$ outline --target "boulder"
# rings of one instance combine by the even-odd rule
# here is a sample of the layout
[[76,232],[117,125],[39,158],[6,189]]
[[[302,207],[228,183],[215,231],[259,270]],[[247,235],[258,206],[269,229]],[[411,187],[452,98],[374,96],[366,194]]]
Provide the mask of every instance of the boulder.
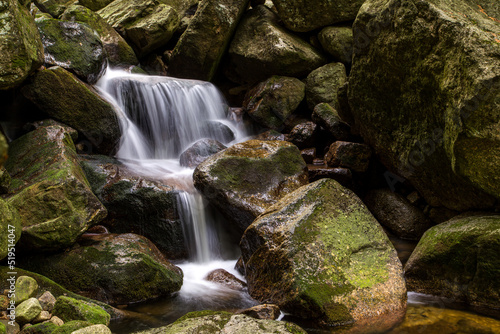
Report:
[[41,312],[42,308],[39,302],[36,298],[29,298],[18,305],[15,310],[16,317],[16,321],[22,324],[28,323],[37,317]]
[[358,12],[365,0],[339,0],[335,1],[329,0],[318,0],[314,2],[310,2],[305,0],[272,0],[280,17],[287,28],[293,31],[304,32],[334,24],[340,22],[351,21],[355,19]]
[[77,330],[71,333],[72,334],[112,334],[111,330],[106,326],[101,324],[97,324],[99,325],[94,325]]
[[80,164],[88,179],[92,190],[108,210],[108,217],[101,223],[108,227],[112,233],[134,233],[142,235],[153,241],[158,248],[170,259],[186,258],[188,252],[184,240],[182,225],[179,217],[177,200],[178,192],[170,184],[141,176],[128,168],[117,160],[109,157],[96,155],[80,155]]
[[[43,47],[41,39],[33,19],[26,8],[22,6],[18,0],[3,0],[0,9],[0,14],[2,18],[2,24],[0,28],[0,52],[2,56],[0,60],[0,89],[2,90],[14,88],[18,86],[31,74],[43,64]],[[0,138],[0,162],[3,158],[1,150],[2,143]]]
[[368,169],[370,160],[372,153],[371,148],[365,144],[337,141],[330,146],[328,153],[325,155],[325,159],[329,167],[342,167],[350,169],[357,172],[364,172]]
[[117,115],[112,105],[99,96],[94,89],[82,82],[69,72],[60,67],[52,67],[52,68],[38,72],[31,84],[23,87],[22,93],[43,111],[52,117],[76,129],[87,139],[88,151],[94,153],[99,152],[107,154],[113,153],[120,139],[120,129]]
[[459,211],[491,207],[500,197],[500,96],[500,24],[496,18],[500,17],[500,8],[491,1],[484,1],[484,8],[467,0],[427,0],[423,1],[403,0],[368,0],[361,9],[353,26],[355,43],[352,69],[349,79],[348,97],[356,125],[364,139],[374,150],[384,165],[394,173],[408,180],[432,207],[442,206]]
[[357,196],[352,192],[331,179],[323,179],[300,188],[282,199],[257,218],[245,232],[240,243],[249,292],[252,297],[260,301],[276,304],[284,311],[300,318],[313,319],[322,325],[339,325],[360,322],[383,315],[391,319],[389,327],[400,321],[406,308],[406,290],[402,267],[395,250],[382,228]]
[[17,304],[21,303],[30,298],[35,297],[38,292],[38,284],[36,280],[28,276],[19,276],[16,281],[15,286],[15,297],[14,299]]
[[128,40],[138,56],[142,57],[148,54],[155,49],[165,45],[169,41],[179,25],[179,15],[175,8],[166,1],[154,0],[139,1],[135,0],[115,0],[97,12],[109,24],[121,35]]
[[267,7],[261,5],[246,12],[237,29],[228,52],[228,66],[225,74],[233,81],[243,84],[247,83],[252,84],[266,79],[273,75],[296,77],[303,77],[313,70],[325,64],[327,60],[324,56],[305,41],[289,32],[279,25],[277,16]]
[[475,214],[474,215],[458,216],[446,222],[433,227],[426,231],[405,266],[407,285],[410,290],[429,294],[445,296],[456,301],[465,302],[480,311],[486,312],[488,308],[498,310],[500,306],[500,261],[497,255],[500,251],[500,215]]
[[426,230],[432,226],[432,222],[427,218],[421,210],[414,206],[403,196],[388,189],[370,190],[364,198],[364,202],[372,213],[382,225],[386,227],[399,238],[411,240],[419,240]]
[[78,4],[87,8],[94,12],[96,12],[101,9],[105,7],[110,4],[114,0],[78,0]]
[[316,105],[320,103],[328,103],[335,107],[338,103],[338,92],[341,86],[343,86],[347,80],[346,70],[344,65],[341,63],[331,63],[316,69],[309,74],[305,82],[306,96],[307,103],[310,110],[313,110]]
[[305,85],[299,80],[295,78],[278,76],[273,76],[268,79],[260,83],[248,91],[243,102],[243,110],[255,121],[262,126],[276,130],[281,130],[288,117],[297,109],[304,98],[305,94]]
[[[40,10],[40,12],[44,13],[43,17],[49,18],[59,18],[61,14],[65,11],[67,7],[71,6],[73,4],[79,2],[76,0],[36,0],[36,8]],[[37,19],[43,16],[38,13],[37,14]]]
[[246,283],[242,281],[236,277],[232,274],[223,269],[215,269],[207,274],[205,280],[219,284],[220,284],[230,289],[242,291],[246,289]]
[[225,53],[228,47],[230,41],[242,16],[249,4],[249,0],[203,0],[200,4],[186,31],[182,35],[179,41],[176,45],[170,59],[168,73],[172,76],[176,77],[196,79],[208,81],[212,80],[217,70],[222,57]]
[[10,176],[4,167],[0,167],[0,194],[7,194],[9,191],[11,180]]
[[22,228],[21,223],[21,218],[16,208],[4,200],[5,199],[0,198],[0,260],[2,260],[8,256],[9,252],[9,248],[16,245],[15,244],[20,240]]
[[106,65],[106,54],[99,36],[96,32],[85,24],[54,19],[37,19],[36,23],[42,39],[45,55],[45,64],[51,66],[60,66],[74,73],[80,78],[88,83],[93,84],[101,77]]
[[273,304],[262,304],[243,310],[236,312],[239,314],[244,314],[253,318],[260,319],[265,319],[276,320],[280,315],[280,310],[278,306]]
[[67,322],[60,326],[56,329],[50,334],[63,334],[72,333],[75,331],[92,325],[93,324],[87,321],[77,320],[72,320],[68,322]]
[[54,307],[56,300],[56,299],[52,294],[50,291],[45,291],[38,299],[44,311],[47,311],[51,313]]
[[7,160],[8,156],[8,145],[6,140],[2,133],[0,133],[0,166],[1,168],[6,160]]
[[314,107],[312,115],[312,119],[315,123],[319,125],[325,129],[337,140],[342,141],[347,141],[350,137],[350,126],[346,123],[342,121],[336,109],[327,103],[320,103]]
[[234,145],[212,156],[200,164],[195,170],[193,175],[195,187],[234,224],[237,231],[241,234],[249,226],[254,219],[282,197],[303,185],[307,183],[307,176],[306,165],[297,147],[290,143],[283,141],[265,141],[252,140]]
[[58,326],[51,322],[47,322],[45,323],[41,323],[26,327],[25,325],[22,330],[18,333],[20,334],[51,334],[55,333],[56,330],[58,330]]
[[132,48],[127,43],[122,36],[117,33],[100,15],[85,7],[78,5],[72,5],[65,10],[61,17],[62,20],[76,22],[81,22],[86,24],[94,30],[99,36],[107,55],[108,62],[110,66],[127,67],[138,64],[137,58]]
[[316,148],[307,148],[301,150],[301,155],[304,160],[307,164],[312,164],[314,160],[315,158],[316,160]]
[[295,125],[290,132],[287,138],[287,140],[291,142],[301,149],[310,147],[315,146],[319,136],[319,129],[318,125],[313,122],[309,121],[305,122]]
[[105,209],[89,188],[88,183],[82,170],[78,164],[77,156],[73,142],[66,128],[56,125],[39,128],[27,134],[12,142],[9,149],[9,158],[6,167],[12,177],[12,190],[14,194],[8,199],[8,203],[19,212],[22,229],[21,242],[24,249],[53,250],[62,249],[73,244],[76,240],[87,228],[103,219],[107,213]]
[[47,311],[42,310],[38,316],[30,322],[37,324],[35,323],[38,323],[45,322],[51,319],[51,314]]
[[226,148],[223,144],[216,140],[210,139],[201,139],[195,143],[186,150],[181,154],[179,159],[180,165],[185,167],[194,168],[209,157],[214,154],[221,151]]
[[183,275],[181,269],[172,264],[163,256],[152,242],[141,236],[133,234],[106,234],[100,235],[88,236],[72,247],[69,251],[44,257],[36,256],[24,259],[21,266],[51,278],[66,288],[79,294],[88,297],[110,304],[125,304],[143,301],[164,296],[168,296],[181,288]]
[[52,314],[58,317],[66,323],[73,320],[87,321],[93,324],[100,324],[109,325],[110,321],[110,315],[100,307],[98,305],[91,303],[64,296],[60,296],[56,301]]
[[324,50],[330,54],[334,59],[345,64],[351,64],[352,60],[353,48],[353,32],[352,27],[348,26],[330,26],[322,29],[318,35],[318,39],[320,43]]

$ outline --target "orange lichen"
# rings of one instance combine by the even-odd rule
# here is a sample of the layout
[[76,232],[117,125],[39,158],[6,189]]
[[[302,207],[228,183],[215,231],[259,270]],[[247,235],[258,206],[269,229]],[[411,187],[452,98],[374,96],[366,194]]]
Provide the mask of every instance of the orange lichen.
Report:
[[497,19],[488,15],[482,7],[481,5],[478,5],[480,12],[487,16],[488,18],[492,20],[500,23],[500,20]]

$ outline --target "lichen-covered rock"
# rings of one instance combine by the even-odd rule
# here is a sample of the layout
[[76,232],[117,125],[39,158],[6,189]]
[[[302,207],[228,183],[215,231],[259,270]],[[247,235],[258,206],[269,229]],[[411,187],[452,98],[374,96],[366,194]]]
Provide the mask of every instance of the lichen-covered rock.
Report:
[[22,324],[27,323],[34,319],[39,315],[42,310],[39,301],[35,298],[29,298],[23,302],[18,305],[15,310],[16,316],[16,321]]
[[169,41],[179,24],[179,15],[175,8],[168,4],[167,1],[153,0],[142,1],[134,0],[115,0],[108,5],[97,12],[106,21],[132,45],[138,56],[143,57],[155,49],[164,45]]
[[[43,17],[52,18],[58,18],[64,12],[67,7],[73,5],[71,4],[77,3],[77,0],[36,0],[36,8],[46,15]],[[37,12],[37,18],[41,17]]]
[[15,194],[8,199],[8,203],[17,210],[20,216],[22,231],[21,241],[24,248],[47,250],[56,250],[72,245],[76,240],[87,228],[103,219],[106,215],[106,210],[95,196],[90,189],[84,174],[78,163],[76,151],[72,140],[65,128],[56,125],[39,128],[27,134],[12,142],[9,149],[9,159],[5,165],[12,177],[12,190]]
[[305,82],[306,84],[306,98],[309,109],[313,110],[316,105],[320,103],[328,103],[333,106],[337,106],[338,91],[346,82],[347,78],[345,66],[341,63],[331,63],[316,69],[309,74]]
[[52,117],[74,128],[89,141],[88,146],[88,151],[99,152],[106,154],[113,153],[120,139],[120,129],[117,116],[113,106],[102,98],[89,86],[61,67],[52,67],[52,68],[38,72],[31,84],[23,87],[23,94],[33,102],[43,111]]
[[54,254],[49,257],[45,256],[45,261],[36,255],[23,261],[22,266],[52,279],[70,290],[85,296],[111,304],[126,304],[166,296],[181,289],[183,275],[181,269],[169,263],[152,242],[141,236],[133,234],[105,234],[99,235],[87,236],[65,253]]
[[457,301],[466,302],[481,311],[483,308],[500,309],[500,260],[498,256],[500,252],[500,216],[484,214],[484,215],[477,214],[468,216],[460,216],[431,228],[425,233],[406,264],[405,269],[408,288],[414,291],[449,297]]
[[58,328],[58,326],[51,322],[44,322],[46,323],[41,323],[33,325],[34,326],[25,327],[18,333],[20,334],[53,334]]
[[375,149],[376,153],[387,168],[411,182],[431,206],[438,207],[442,206],[459,211],[492,207],[494,200],[487,193],[500,199],[500,38],[500,8],[491,1],[481,1],[482,7],[465,0],[427,0],[423,1],[405,0],[368,0],[363,6],[354,24],[355,48],[348,89],[349,103],[358,128],[366,142]]
[[137,58],[132,48],[127,43],[122,36],[117,33],[101,16],[87,8],[79,5],[72,5],[65,10],[61,17],[61,20],[82,22],[86,24],[96,31],[100,38],[106,51],[108,61],[111,66],[122,66],[124,67],[138,64]]
[[99,325],[94,325],[77,330],[71,333],[72,334],[112,334],[111,330],[106,326],[101,324],[97,324]]
[[352,62],[353,48],[353,34],[352,27],[344,26],[330,26],[322,29],[318,35],[318,39],[322,46],[324,50],[328,52],[336,60],[341,62],[345,64],[349,64]]
[[254,83],[264,80],[272,75],[295,77],[304,77],[310,72],[326,63],[326,58],[318,51],[302,39],[292,34],[279,25],[277,16],[266,7],[261,5],[247,12],[240,23],[228,51],[229,63],[225,74],[232,80],[239,83]]
[[201,139],[195,143],[182,153],[179,158],[180,165],[185,167],[194,168],[202,162],[212,155],[221,151],[226,148],[223,144],[216,140],[210,139]]
[[74,320],[78,320],[87,321],[93,324],[100,324],[109,325],[110,321],[110,315],[99,306],[91,303],[64,296],[60,296],[56,301],[52,314],[67,322]]
[[306,165],[297,147],[290,143],[282,141],[265,141],[252,140],[234,145],[212,156],[200,164],[195,170],[193,175],[195,187],[199,189],[207,199],[235,224],[236,229],[241,233],[248,227],[255,218],[282,197],[308,182],[307,177]]
[[[0,52],[2,56],[0,58],[0,89],[10,89],[20,85],[27,77],[43,64],[43,47],[40,36],[33,19],[26,8],[22,6],[18,0],[2,0],[0,3],[0,15],[2,18],[2,23],[0,29]],[[0,138],[0,161],[2,160],[1,149],[2,142]]]
[[247,92],[243,105],[243,110],[255,121],[266,128],[277,129],[281,129],[288,118],[299,106],[305,95],[305,84],[298,79],[289,77],[274,76],[262,82]]
[[177,202],[178,191],[163,182],[154,180],[138,175],[117,160],[109,157],[96,155],[86,156],[81,155],[80,164],[88,179],[92,190],[108,210],[108,217],[101,223],[108,227],[112,233],[134,233],[142,235],[154,242],[170,259],[186,258],[188,253],[184,240],[182,225],[179,218]]
[[201,2],[196,12],[187,29],[182,35],[179,41],[174,48],[169,64],[169,75],[177,77],[197,79],[209,81],[213,78],[219,65],[221,59],[228,47],[230,41],[242,16],[249,4],[249,0],[206,0]]
[[15,286],[15,299],[16,304],[21,303],[30,298],[35,297],[38,292],[38,284],[35,279],[28,276],[19,276],[16,281]]
[[37,324],[35,323],[38,323],[45,322],[51,319],[51,314],[47,311],[42,310],[38,316],[30,322]]
[[368,169],[372,153],[371,149],[368,145],[364,144],[350,142],[336,141],[330,146],[329,150],[325,156],[325,159],[329,167],[342,167],[350,169],[357,172],[364,172]]
[[349,139],[350,135],[350,127],[348,124],[341,120],[337,111],[337,110],[327,103],[321,103],[316,105],[311,116],[313,121],[328,131],[336,140],[345,141]]
[[[257,218],[245,232],[240,244],[250,295],[256,299],[279,305],[282,310],[298,317],[316,320],[322,324],[337,325],[351,323],[383,315],[392,317],[396,314],[403,317],[406,306],[406,290],[401,263],[394,248],[379,224],[356,195],[333,180],[324,179],[300,188],[282,199]],[[400,320],[396,316],[392,325]]]
[[16,245],[20,238],[22,229],[21,222],[21,218],[18,213],[15,207],[14,207],[4,200],[5,199],[0,198],[0,260],[2,260],[8,256],[9,250],[11,247]]

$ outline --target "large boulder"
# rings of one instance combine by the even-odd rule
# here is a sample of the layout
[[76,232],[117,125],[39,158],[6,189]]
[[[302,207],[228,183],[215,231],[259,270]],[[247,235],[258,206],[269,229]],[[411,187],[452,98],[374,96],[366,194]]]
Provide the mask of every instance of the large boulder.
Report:
[[158,248],[171,259],[187,258],[187,251],[183,234],[182,224],[179,218],[177,201],[178,193],[172,186],[138,175],[117,160],[109,157],[96,155],[90,156],[82,156],[80,158],[80,164],[88,179],[92,190],[108,210],[108,215],[102,224],[108,227],[112,233],[134,233],[142,235],[153,241]]
[[363,6],[354,24],[355,49],[349,83],[349,101],[356,124],[365,140],[371,145],[387,168],[411,182],[431,206],[441,206],[460,211],[492,207],[495,198],[500,199],[500,67],[500,8],[495,1],[482,1],[480,6],[465,0],[402,0],[369,0]]
[[246,12],[237,29],[228,52],[229,63],[225,74],[232,80],[239,83],[255,83],[266,79],[273,75],[296,77],[304,77],[310,72],[326,63],[326,58],[309,44],[300,38],[294,35],[279,25],[277,16],[271,10],[264,6],[257,6],[256,8]]
[[113,106],[102,98],[89,86],[61,67],[52,67],[52,68],[38,72],[31,84],[23,87],[23,94],[33,102],[43,111],[52,117],[78,130],[88,141],[88,152],[99,152],[107,154],[113,153],[120,139],[120,128],[118,118]]
[[122,36],[117,33],[101,16],[87,8],[79,5],[73,5],[68,7],[61,17],[61,20],[81,22],[86,24],[98,33],[108,56],[108,61],[111,66],[121,66],[125,67],[138,64],[137,58],[132,48],[127,43]]
[[203,0],[187,29],[182,35],[179,41],[174,48],[169,64],[169,75],[177,77],[197,79],[210,81],[214,76],[221,60],[227,49],[230,41],[242,16],[249,4],[249,0]]
[[46,250],[57,250],[72,245],[80,235],[92,225],[103,219],[106,215],[106,210],[95,196],[90,189],[84,174],[78,163],[76,151],[71,137],[66,128],[56,125],[41,127],[27,134],[12,142],[9,149],[9,159],[6,164],[7,169],[13,178],[11,187],[14,194],[8,199],[8,203],[19,212],[22,228],[21,240],[23,247]]
[[236,229],[241,233],[249,226],[254,219],[282,197],[308,182],[306,166],[297,147],[290,143],[282,141],[267,141],[251,140],[230,147],[214,155],[203,162],[196,168],[193,175],[195,187],[199,189],[207,199],[235,224]]
[[500,216],[485,214],[477,214],[473,215],[456,217],[446,222],[433,227],[425,233],[406,264],[405,269],[408,288],[413,291],[449,297],[457,301],[468,303],[480,311],[487,312],[487,308],[499,310],[500,306],[500,264]]
[[20,85],[27,77],[43,64],[43,47],[40,36],[33,19],[26,8],[22,6],[18,0],[2,0],[0,7],[0,15],[2,18],[2,23],[0,29],[0,52],[2,55],[0,61],[0,89],[10,89]]
[[314,70],[308,75],[306,81],[306,98],[309,109],[313,110],[316,105],[320,103],[328,103],[335,107],[338,103],[338,90],[344,85],[347,80],[346,70],[344,65],[341,63],[330,63]]
[[386,323],[390,327],[402,319],[406,306],[406,289],[401,263],[394,248],[381,227],[362,202],[355,194],[332,179],[323,179],[305,186],[286,196],[258,217],[245,232],[240,244],[250,296],[258,300],[276,304],[284,311],[300,318],[314,319],[325,325],[339,325],[364,321],[384,315],[393,320]]
[[[21,220],[17,210],[3,199],[0,198],[0,260],[2,260],[8,256],[10,248],[16,245],[20,238],[22,229],[21,226]],[[15,252],[14,255],[15,258]]]
[[352,62],[353,46],[354,43],[353,38],[353,32],[352,27],[348,26],[330,26],[322,29],[318,35],[318,39],[320,43],[324,50],[330,54],[334,59],[341,62],[345,64],[349,64]]
[[287,120],[298,107],[304,98],[305,94],[305,84],[297,78],[273,76],[262,82],[247,92],[243,105],[244,111],[255,121],[262,126],[277,130],[281,130]]
[[168,295],[179,290],[182,284],[183,275],[181,269],[175,266],[165,259],[153,243],[146,238],[133,234],[105,234],[85,237],[66,252],[43,257],[37,256],[24,259],[20,265],[23,268],[34,271],[52,279],[66,288],[81,295],[105,302],[109,304],[125,304],[143,301]]

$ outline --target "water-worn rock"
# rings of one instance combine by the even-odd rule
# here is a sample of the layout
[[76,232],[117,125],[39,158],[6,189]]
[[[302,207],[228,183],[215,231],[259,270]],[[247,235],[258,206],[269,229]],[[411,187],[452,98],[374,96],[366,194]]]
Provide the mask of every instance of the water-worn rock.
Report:
[[216,140],[210,139],[201,139],[195,143],[182,153],[179,159],[181,167],[182,166],[194,168],[210,156],[226,148],[223,144]]
[[201,311],[199,312],[192,312],[187,314],[168,326],[134,333],[135,334],[183,334],[203,332],[209,334],[223,333],[226,334],[264,334],[268,333],[283,334],[307,334],[304,330],[297,325],[283,321],[265,320],[256,319],[242,314],[236,315],[226,312]]
[[367,143],[375,149],[376,153],[387,168],[411,182],[432,207],[444,206],[457,211],[491,207],[494,199],[484,193],[500,198],[500,33],[500,8],[493,1],[484,1],[479,6],[464,0],[427,0],[423,1],[403,0],[368,0],[363,6],[353,26],[355,45],[352,70],[349,79],[349,101],[356,124]]
[[[37,0],[36,3],[37,12],[36,19],[43,17],[48,18],[59,18],[62,13],[64,12],[67,7],[77,2],[77,0]],[[44,13],[41,16],[40,13]]]
[[90,156],[82,156],[80,158],[80,164],[88,179],[92,190],[108,210],[108,217],[101,223],[108,227],[112,233],[136,233],[146,237],[152,241],[171,259],[186,258],[187,250],[184,240],[182,227],[179,217],[177,203],[177,191],[171,186],[163,182],[146,178],[135,173],[117,160],[109,157],[96,155]]
[[89,141],[88,151],[109,154],[113,153],[120,138],[120,130],[116,113],[112,105],[99,96],[92,88],[61,67],[52,67],[52,68],[38,72],[33,81],[30,85],[23,87],[23,94],[34,103],[43,111],[52,117],[74,128]]
[[350,126],[346,123],[342,121],[338,114],[337,110],[327,103],[320,103],[314,107],[312,115],[312,120],[317,124],[326,129],[336,140],[345,141],[349,139],[350,135]]
[[229,288],[234,290],[238,290],[243,291],[246,287],[246,283],[242,281],[236,277],[232,274],[223,269],[215,269],[207,274],[206,280],[219,284],[223,285]]
[[303,32],[312,30],[334,24],[339,22],[350,21],[356,18],[359,9],[366,0],[339,0],[335,1],[329,0],[318,0],[314,2],[310,2],[306,0],[272,0],[280,17],[287,28],[293,31]]
[[45,291],[38,299],[44,311],[52,312],[54,306],[56,301],[56,299],[50,291]]
[[306,98],[309,109],[313,110],[316,105],[320,103],[328,103],[334,106],[338,104],[337,97],[339,88],[344,85],[347,79],[345,66],[341,63],[331,63],[316,69],[309,74],[305,82],[306,84]]
[[329,178],[333,179],[338,182],[345,187],[350,187],[352,184],[352,173],[350,169],[344,168],[333,168],[322,165],[317,166],[308,166],[309,179],[311,183],[312,182],[325,178]]
[[214,76],[219,65],[221,59],[228,47],[230,41],[242,16],[249,4],[249,0],[204,0],[200,4],[186,31],[182,35],[179,41],[174,48],[169,64],[169,75],[184,78],[189,78],[210,81]]
[[432,226],[431,222],[424,214],[421,210],[414,206],[403,196],[388,189],[381,189],[368,192],[364,198],[364,202],[373,214],[381,224],[389,229],[398,237],[402,239],[415,240],[419,240],[425,231]]
[[0,58],[0,89],[10,89],[20,85],[27,77],[43,64],[43,47],[40,36],[33,19],[26,8],[22,6],[18,0],[2,0],[0,7],[0,15],[2,18],[2,24],[0,30],[0,53],[3,55]]
[[315,146],[318,139],[319,132],[319,128],[317,124],[313,122],[309,121],[305,122],[295,125],[288,135],[287,140],[291,142],[301,149],[313,146]]
[[39,302],[36,298],[29,298],[23,302],[18,305],[15,310],[16,316],[16,321],[22,324],[27,323],[34,319],[39,315],[42,310],[42,308]]
[[345,64],[349,64],[352,62],[353,46],[353,34],[352,27],[348,26],[330,26],[322,29],[318,35],[318,39],[322,46],[324,50],[334,57],[334,59],[341,62]]
[[47,311],[42,310],[38,316],[34,319],[31,322],[35,324],[38,323],[44,322],[50,320],[51,316],[51,314]]
[[199,189],[207,199],[217,207],[234,223],[237,230],[242,233],[258,215],[265,211],[267,207],[273,204],[280,198],[307,183],[306,165],[301,156],[297,147],[290,143],[282,141],[265,141],[251,140],[230,147],[212,156],[200,164],[195,170],[193,175],[195,187]]
[[145,56],[153,50],[162,46],[168,42],[179,25],[179,15],[175,8],[170,5],[167,1],[153,0],[140,1],[134,0],[115,0],[108,5],[97,12],[106,21],[121,35],[130,42],[139,57]]
[[68,322],[67,322],[62,325],[59,327],[53,332],[50,334],[63,334],[72,333],[75,331],[92,325],[93,324],[87,321],[77,320],[73,320]]
[[279,305],[282,310],[300,318],[316,319],[320,323],[334,325],[351,323],[383,315],[392,317],[396,314],[403,317],[406,306],[406,290],[402,267],[395,250],[382,228],[357,196],[352,192],[331,179],[323,179],[300,188],[282,199],[257,218],[246,231],[240,243],[250,295],[255,299]]
[[106,215],[106,210],[92,192],[82,170],[78,164],[77,156],[71,136],[63,126],[53,125],[39,128],[27,134],[12,142],[9,149],[9,159],[5,165],[12,177],[12,189],[15,194],[8,199],[8,203],[17,209],[20,216],[22,228],[21,242],[23,247],[44,250],[56,250],[72,245],[76,240],[87,228],[103,219]]
[[111,330],[106,326],[101,324],[97,325],[95,325],[83,328],[75,331],[70,334],[112,334]]
[[239,311],[238,314],[244,314],[253,318],[260,319],[266,319],[275,320],[279,317],[280,313],[280,311],[279,306],[272,304],[262,304],[243,310]]
[[305,94],[305,84],[296,78],[276,76],[272,77],[262,82],[247,92],[243,104],[243,109],[254,121],[267,128],[278,130],[282,128],[287,119],[298,107],[304,98]]
[[25,327],[18,333],[20,334],[52,334],[56,332],[57,329],[58,331],[58,326],[51,322],[47,322],[45,323],[41,323],[33,325],[34,326]]
[[[7,194],[9,191],[11,180],[10,176],[4,167],[0,167],[0,194]],[[1,156],[1,152],[0,154]],[[1,162],[0,164],[1,166]]]
[[337,141],[330,146],[328,153],[325,155],[325,159],[329,167],[345,167],[357,172],[365,172],[368,168],[370,160],[372,154],[371,149],[368,145],[357,143]]
[[82,22],[86,24],[96,31],[99,36],[105,50],[106,50],[108,62],[112,66],[121,66],[125,67],[138,64],[137,58],[132,48],[127,43],[122,36],[117,33],[101,16],[87,8],[79,5],[72,5],[65,10],[61,17],[61,20]]
[[498,257],[500,250],[500,216],[484,214],[467,216],[459,216],[429,229],[425,233],[406,264],[405,269],[408,288],[414,291],[449,297],[455,300],[468,303],[479,310],[489,308],[498,310],[500,306],[500,261]]
[[30,298],[35,297],[38,292],[38,284],[35,279],[28,276],[19,276],[16,281],[15,286],[15,299],[16,304],[21,303]]
[[60,318],[65,322],[68,322],[72,320],[78,320],[87,321],[93,324],[100,324],[109,325],[110,319],[110,315],[99,306],[91,303],[64,296],[61,296],[57,298],[52,314]]
[[228,51],[229,59],[229,64],[225,74],[232,80],[239,83],[254,83],[264,80],[272,75],[277,75],[293,77],[303,77],[313,70],[326,63],[326,58],[317,50],[300,38],[292,34],[279,25],[277,16],[265,6],[258,6],[245,14],[237,29]]
[[78,4],[90,9],[90,10],[95,12],[105,7],[112,2],[114,1],[112,0],[78,0]]
[[9,248],[15,245],[19,240],[21,236],[22,227],[21,224],[21,218],[18,213],[17,209],[4,200],[0,198],[0,261],[7,257],[9,252]]
[[163,256],[152,242],[141,236],[133,234],[106,234],[100,235],[88,236],[66,252],[45,257],[45,261],[36,256],[30,258],[23,261],[22,266],[46,276],[52,279],[70,290],[85,296],[111,304],[125,304],[142,301],[168,295],[179,290],[182,284],[182,271],[167,260]]

